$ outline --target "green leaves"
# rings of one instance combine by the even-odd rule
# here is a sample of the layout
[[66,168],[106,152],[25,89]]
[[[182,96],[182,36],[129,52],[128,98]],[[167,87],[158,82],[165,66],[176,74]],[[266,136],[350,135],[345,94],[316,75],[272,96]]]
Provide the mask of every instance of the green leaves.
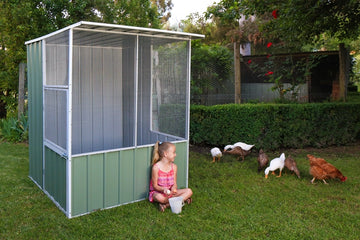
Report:
[[8,117],[10,118],[0,120],[1,138],[7,141],[12,142],[23,142],[28,140],[28,120],[26,115],[20,115],[22,116],[18,119],[14,117]]
[[246,104],[238,105],[232,104],[207,107],[203,106],[192,106],[190,118],[190,139],[192,143],[219,146],[223,146],[240,141],[250,144],[255,144],[256,148],[260,148],[272,150],[280,148],[301,148],[310,146],[315,147],[325,147],[335,145],[341,145],[355,141],[359,137],[360,131],[360,116],[358,113],[359,104],[355,103],[321,103],[317,104]]
[[311,43],[315,36],[319,36],[325,32],[332,37],[336,37],[340,40],[350,39],[354,40],[358,37],[360,30],[360,2],[356,0],[346,1],[333,1],[311,0],[305,2],[301,0],[283,0],[279,1],[275,0],[265,1],[260,1],[244,0],[240,2],[240,6],[246,9],[243,14],[254,14],[259,17],[265,14],[270,15],[274,9],[278,9],[278,16],[269,20],[262,21],[263,25],[271,26],[272,35],[279,36],[282,41],[295,46],[298,44]]

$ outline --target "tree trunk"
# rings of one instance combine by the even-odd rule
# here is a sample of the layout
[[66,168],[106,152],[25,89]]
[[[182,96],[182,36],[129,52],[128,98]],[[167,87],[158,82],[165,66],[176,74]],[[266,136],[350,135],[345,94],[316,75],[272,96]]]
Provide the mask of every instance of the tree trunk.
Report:
[[25,95],[25,72],[26,64],[24,63],[20,63],[19,66],[19,77],[18,102],[18,119],[20,119],[20,116],[24,113],[24,109],[25,101],[24,103]]
[[349,63],[350,65],[349,59],[349,55],[348,51],[345,47],[344,43],[340,43],[339,46],[339,92],[335,98],[335,100],[341,100],[346,101],[347,92],[347,88],[349,77]]
[[234,61],[235,79],[235,102],[236,104],[240,104],[241,102],[241,72],[240,70],[241,66],[240,57],[240,43],[234,42]]

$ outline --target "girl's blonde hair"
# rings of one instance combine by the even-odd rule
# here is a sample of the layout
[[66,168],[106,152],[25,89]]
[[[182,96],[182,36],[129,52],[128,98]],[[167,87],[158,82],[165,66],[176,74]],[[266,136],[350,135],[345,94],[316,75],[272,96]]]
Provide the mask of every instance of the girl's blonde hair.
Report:
[[164,154],[170,147],[174,145],[173,143],[169,142],[161,142],[157,141],[154,146],[152,162],[152,166],[153,165],[159,161],[164,155]]

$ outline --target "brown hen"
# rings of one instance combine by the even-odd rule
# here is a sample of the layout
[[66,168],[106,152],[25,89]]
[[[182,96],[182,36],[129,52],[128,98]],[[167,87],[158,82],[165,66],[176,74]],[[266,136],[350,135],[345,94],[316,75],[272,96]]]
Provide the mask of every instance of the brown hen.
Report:
[[287,168],[291,171],[295,172],[295,173],[299,179],[300,177],[300,173],[297,167],[297,165],[294,159],[289,155],[285,160],[285,167]]
[[241,156],[242,160],[243,161],[244,161],[244,157],[251,153],[251,150],[247,151],[238,146],[235,147],[230,149],[224,150],[224,153],[235,155],[239,156],[238,157],[237,159],[238,161]]
[[311,181],[312,184],[316,179],[321,180],[326,184],[328,183],[324,180],[327,179],[332,179],[337,178],[341,180],[342,182],[346,181],[347,177],[346,177],[335,167],[331,164],[327,162],[323,159],[321,158],[317,158],[309,154],[307,156],[309,160],[310,164],[310,174],[314,177]]
[[258,159],[257,157],[258,165],[258,172],[260,172],[263,168],[267,166],[269,162],[269,159],[266,153],[261,149],[260,148]]

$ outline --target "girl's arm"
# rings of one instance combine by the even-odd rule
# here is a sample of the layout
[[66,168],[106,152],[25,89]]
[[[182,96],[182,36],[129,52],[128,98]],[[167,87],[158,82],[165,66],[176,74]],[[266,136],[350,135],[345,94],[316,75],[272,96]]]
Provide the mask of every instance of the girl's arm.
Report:
[[175,164],[173,164],[174,176],[174,184],[171,189],[172,192],[175,193],[177,192],[177,165]]

